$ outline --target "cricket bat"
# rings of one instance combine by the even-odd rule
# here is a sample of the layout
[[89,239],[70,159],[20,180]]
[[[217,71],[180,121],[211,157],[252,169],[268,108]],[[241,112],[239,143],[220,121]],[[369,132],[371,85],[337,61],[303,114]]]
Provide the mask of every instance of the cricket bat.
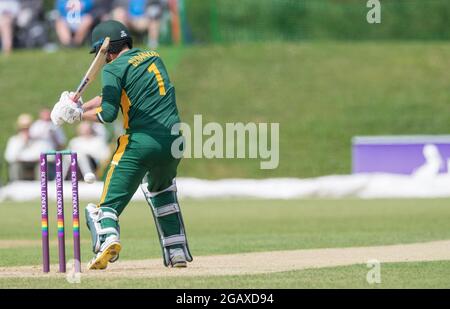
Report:
[[82,95],[90,84],[94,81],[96,77],[106,62],[107,54],[110,42],[110,37],[106,37],[98,53],[80,84],[77,89],[72,99],[74,102],[78,102]]

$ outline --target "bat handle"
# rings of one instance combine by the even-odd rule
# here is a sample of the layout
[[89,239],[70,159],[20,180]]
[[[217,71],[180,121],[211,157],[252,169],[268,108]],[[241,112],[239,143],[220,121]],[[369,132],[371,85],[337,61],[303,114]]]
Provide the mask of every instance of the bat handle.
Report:
[[75,93],[72,98],[71,98],[74,103],[78,103],[78,102],[80,98],[81,97],[79,93]]

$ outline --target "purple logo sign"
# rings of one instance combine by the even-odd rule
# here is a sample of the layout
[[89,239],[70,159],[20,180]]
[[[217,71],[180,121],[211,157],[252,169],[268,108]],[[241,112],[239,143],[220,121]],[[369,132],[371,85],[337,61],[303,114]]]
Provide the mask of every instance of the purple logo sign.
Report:
[[450,136],[390,136],[386,137],[357,137],[353,139],[353,173],[386,173],[410,175],[423,176],[432,176],[441,173],[448,173],[450,162]]

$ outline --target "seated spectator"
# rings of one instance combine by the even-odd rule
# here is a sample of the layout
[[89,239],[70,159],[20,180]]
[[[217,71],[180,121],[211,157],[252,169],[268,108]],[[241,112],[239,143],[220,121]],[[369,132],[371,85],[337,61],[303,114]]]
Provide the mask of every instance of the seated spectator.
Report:
[[21,114],[17,121],[17,127],[18,133],[9,139],[6,148],[5,155],[5,159],[9,166],[9,173],[10,181],[25,180],[32,180],[39,179],[39,164],[41,152],[49,151],[52,150],[51,145],[42,140],[35,140],[31,137],[30,130],[33,120],[31,115],[27,114]]
[[105,143],[109,144],[110,140],[110,134],[107,129],[105,125],[100,123],[95,122],[95,123],[90,124],[92,125],[92,129],[94,133],[94,135],[101,138]]
[[66,142],[66,137],[62,129],[53,124],[50,117],[51,113],[50,109],[44,108],[40,113],[39,119],[33,123],[30,129],[30,134],[32,139],[37,140],[41,140],[51,145],[51,148],[55,150],[63,150]]
[[13,48],[13,40],[14,20],[18,15],[20,11],[20,5],[19,0],[0,0],[0,32],[1,44],[3,53],[7,55],[10,54]]
[[56,21],[56,32],[61,44],[68,47],[77,46],[81,46],[85,40],[94,22],[94,18],[91,11],[94,9],[94,0],[56,0],[56,8],[59,14],[58,18]]
[[110,19],[110,15],[112,8],[112,2],[114,1],[108,0],[94,0],[94,7],[92,11],[92,15],[94,18],[95,23],[97,23],[108,20]]
[[164,6],[166,4],[164,0],[149,0],[149,5],[147,13],[149,20],[149,28],[148,32],[149,38],[149,44],[148,44],[151,49],[155,49],[159,46],[159,42],[161,19],[163,15]]
[[113,18],[116,20],[121,22],[126,25],[131,29],[138,32],[148,32],[148,46],[153,49],[157,48],[159,44],[160,25],[160,21],[163,13],[163,9],[165,1],[163,0],[115,0],[113,3]]
[[[91,173],[95,174],[98,167],[102,166],[102,162],[109,160],[111,155],[109,146],[102,137],[95,135],[92,124],[88,122],[82,122],[77,128],[77,137],[73,138],[69,143],[69,149],[72,151],[77,152],[78,156],[78,163],[82,174],[85,175]],[[69,163],[64,165],[68,167]]]
[[15,23],[16,27],[15,42],[18,47],[29,48],[41,47],[48,43],[48,33],[44,19],[44,5],[43,0],[20,0],[21,5],[20,12],[17,17]]

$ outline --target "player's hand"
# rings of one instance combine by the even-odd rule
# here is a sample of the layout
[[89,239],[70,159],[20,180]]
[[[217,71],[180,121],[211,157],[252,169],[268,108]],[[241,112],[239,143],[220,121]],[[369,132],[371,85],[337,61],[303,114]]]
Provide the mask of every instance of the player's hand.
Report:
[[60,100],[56,105],[60,105],[56,108],[60,111],[58,111],[58,116],[65,122],[71,124],[78,122],[82,120],[83,110],[81,107],[82,105],[82,101],[81,99],[76,103],[72,101],[73,93],[66,92],[62,93]]
[[64,120],[62,119],[61,110],[61,104],[58,103],[60,102],[57,102],[54,107],[51,113],[51,119],[54,125],[59,126],[63,125],[64,124]]
[[62,103],[62,119],[66,122],[70,124],[73,124],[82,120],[83,111],[82,106],[81,108],[83,102],[81,98],[76,102],[73,101],[74,93],[64,92],[61,97],[60,103]]
[[[82,97],[80,97],[77,102],[75,102],[80,109],[81,107],[84,103]],[[70,92],[69,94],[69,98],[73,101],[71,102],[74,102],[73,99],[75,95],[75,93],[74,92]]]

